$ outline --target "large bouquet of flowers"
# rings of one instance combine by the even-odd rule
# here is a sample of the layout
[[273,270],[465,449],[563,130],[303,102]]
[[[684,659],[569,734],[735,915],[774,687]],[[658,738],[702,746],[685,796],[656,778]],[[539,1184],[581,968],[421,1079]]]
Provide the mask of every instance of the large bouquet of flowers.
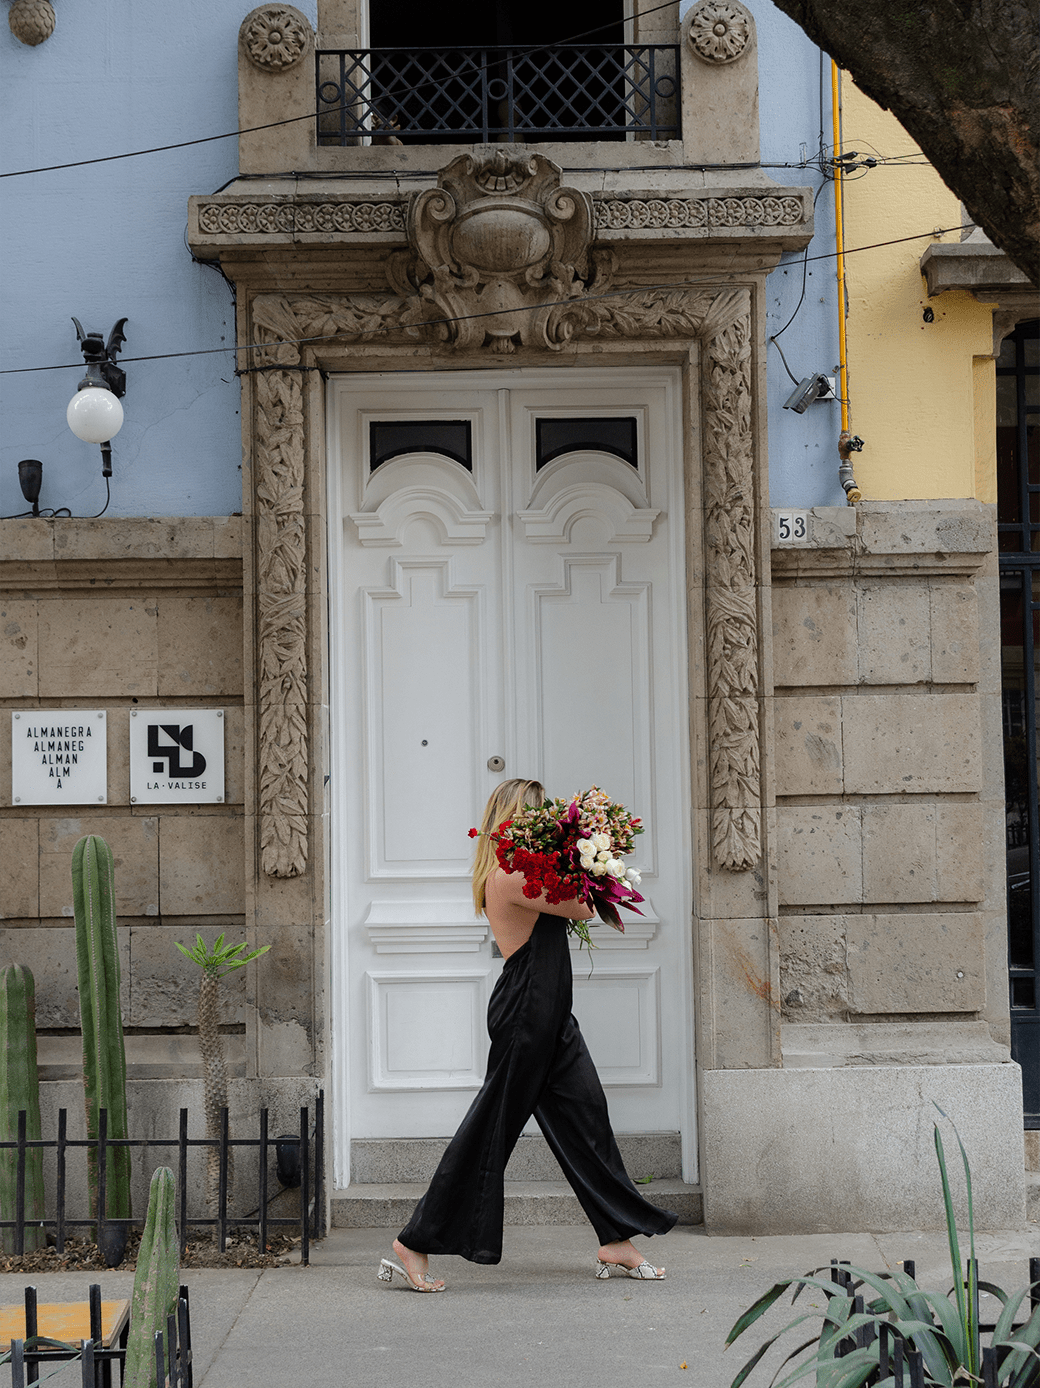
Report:
[[[626,868],[622,856],[632,853],[636,836],[643,832],[642,821],[594,786],[569,800],[555,799],[540,807],[526,807],[489,833],[499,863],[507,873],[521,872],[525,878],[524,895],[532,900],[544,891],[547,901],[554,904],[576,898],[594,907],[601,918],[623,933],[624,927],[616,910],[620,905],[641,915],[635,903],[645,900],[636,889],[642,877],[635,868]],[[591,948],[588,920],[568,921],[568,930]],[[476,837],[480,831],[471,828],[470,837]]]

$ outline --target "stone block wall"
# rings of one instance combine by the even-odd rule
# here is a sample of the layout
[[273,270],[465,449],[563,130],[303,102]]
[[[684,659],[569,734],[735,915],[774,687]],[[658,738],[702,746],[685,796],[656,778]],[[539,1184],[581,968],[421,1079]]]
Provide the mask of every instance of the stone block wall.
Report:
[[[0,963],[21,962],[32,968],[36,981],[41,1079],[62,1081],[82,1074],[71,880],[72,847],[87,832],[102,835],[112,847],[115,865],[128,1071],[132,1079],[189,1079],[202,1074],[195,1031],[198,970],[174,948],[201,932],[209,942],[222,930],[230,940],[254,939],[245,915],[245,718],[243,674],[242,520],[223,518],[6,521],[0,528],[0,887]],[[108,727],[108,798],[101,806],[22,806],[11,801],[10,711],[63,708],[104,708]],[[226,796],[221,804],[136,806],[130,802],[128,734],[131,711],[159,707],[219,707],[225,710]],[[228,1051],[233,1076],[256,1074],[252,967],[229,975],[224,988]]]
[[701,1072],[706,1224],[719,1234],[941,1228],[944,1221],[931,1134],[936,1104],[956,1122],[973,1163],[978,1227],[1019,1227],[1025,1216],[1021,1077],[1009,1054],[998,584],[994,508],[970,501],[874,502],[810,511],[805,542],[772,548],[772,734],[780,1064]]
[[1003,893],[1003,811],[995,538],[991,508],[970,502],[862,503],[855,514],[856,529],[837,544],[832,527],[817,524],[827,543],[773,550],[774,716],[781,1005],[787,1045],[806,1026],[948,1020],[952,1024],[985,1021],[994,1041],[1008,1041]]

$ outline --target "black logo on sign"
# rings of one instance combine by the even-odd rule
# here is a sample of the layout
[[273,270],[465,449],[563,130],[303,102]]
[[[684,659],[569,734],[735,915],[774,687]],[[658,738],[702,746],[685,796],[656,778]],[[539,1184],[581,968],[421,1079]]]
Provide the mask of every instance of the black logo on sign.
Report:
[[[168,776],[172,779],[182,778],[193,779],[200,777],[207,767],[206,759],[201,753],[193,750],[194,725],[175,725],[148,725],[147,747],[148,757],[161,759],[152,761],[152,771],[161,774],[164,770],[163,759],[168,763]],[[165,734],[174,745],[160,745],[160,734]],[[181,763],[181,751],[190,754],[190,760]]]

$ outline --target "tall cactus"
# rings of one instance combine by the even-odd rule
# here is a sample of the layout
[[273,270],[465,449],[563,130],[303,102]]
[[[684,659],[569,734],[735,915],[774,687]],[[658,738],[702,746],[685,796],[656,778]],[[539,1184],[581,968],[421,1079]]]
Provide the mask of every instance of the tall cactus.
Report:
[[[107,1137],[114,1139],[127,1138],[126,1062],[120,1006],[120,970],[117,942],[112,851],[101,837],[88,834],[77,843],[73,851],[72,868],[80,1008],[83,1046],[87,1137],[97,1138],[99,1110],[107,1109]],[[117,1146],[106,1153],[106,1218],[128,1220],[131,1216],[131,1149]],[[123,1261],[129,1227],[117,1225],[104,1230],[102,1253],[108,1267]],[[87,1150],[92,1215],[98,1215],[98,1175],[96,1150]]]
[[175,1184],[172,1171],[165,1166],[154,1170],[150,1186],[148,1210],[139,1252],[132,1296],[130,1322],[123,1383],[125,1388],[156,1388],[155,1336],[158,1331],[163,1331],[165,1355],[169,1355],[167,1336],[167,1316],[176,1308],[179,1285],[179,1248],[175,1222]]
[[[29,969],[14,963],[0,970],[0,1141],[17,1140],[19,1111],[26,1111],[26,1139],[39,1141],[42,1137],[35,1023],[35,992],[33,975]],[[42,1148],[28,1148],[25,1157],[24,1212],[24,1252],[31,1252],[46,1245],[46,1236],[41,1222],[44,1217],[44,1190]],[[18,1155],[16,1149],[0,1149],[0,1217],[8,1221],[16,1218]],[[15,1252],[15,1229],[4,1229],[3,1248],[7,1254]]]
[[[198,1014],[198,1031],[204,1070],[204,1098],[207,1138],[216,1139],[221,1137],[221,1110],[228,1106],[227,1070],[223,1042],[219,1029],[220,1005],[219,981],[226,974],[251,962],[268,951],[270,946],[266,945],[243,956],[246,944],[225,945],[223,931],[209,950],[199,933],[191,949],[176,941],[177,949],[201,968]],[[215,1208],[218,1198],[220,1159],[218,1149],[210,1146],[207,1150],[206,1196],[208,1205]],[[233,1187],[232,1150],[229,1146],[227,1161],[228,1191]]]

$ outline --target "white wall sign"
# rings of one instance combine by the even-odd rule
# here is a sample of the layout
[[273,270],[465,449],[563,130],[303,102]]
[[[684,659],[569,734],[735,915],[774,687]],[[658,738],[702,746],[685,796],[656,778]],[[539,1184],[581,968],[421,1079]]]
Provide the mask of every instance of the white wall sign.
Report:
[[12,800],[14,804],[58,804],[83,805],[107,802],[107,720],[104,710],[51,709],[47,710],[25,710],[11,714],[12,760]]
[[223,709],[164,709],[132,710],[130,718],[130,803],[218,803],[224,800],[224,724]]

